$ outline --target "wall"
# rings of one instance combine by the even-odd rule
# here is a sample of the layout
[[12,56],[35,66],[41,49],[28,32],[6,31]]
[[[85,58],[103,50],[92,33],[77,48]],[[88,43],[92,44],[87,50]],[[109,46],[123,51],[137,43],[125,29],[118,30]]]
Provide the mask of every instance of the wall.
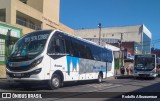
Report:
[[[118,27],[106,28],[102,28],[101,31],[101,38],[107,38],[116,39],[120,39],[121,37],[121,33],[123,33],[123,41],[132,41],[141,42],[141,34],[142,32],[140,28],[143,25],[139,25],[135,26],[130,26]],[[75,33],[76,35],[81,37],[84,38],[99,38],[99,28],[95,28],[97,29],[84,29],[76,30]]]
[[[27,5],[32,6],[30,7],[34,8],[39,11],[43,13],[43,1],[45,0],[28,0],[27,3]],[[38,3],[38,4],[37,5],[37,3]]]
[[11,0],[0,0],[0,9],[6,8],[6,22],[9,23],[11,22]]
[[75,31],[69,27],[61,23],[60,24],[60,30],[64,31],[70,34],[75,34]]
[[[43,28],[45,29],[48,28],[46,29],[51,28],[49,29],[56,27],[54,28],[59,28],[59,14],[60,4],[60,0],[44,0],[43,3],[43,20],[44,24],[43,22]],[[51,26],[53,27],[50,27]]]
[[5,65],[0,65],[0,78],[6,78],[6,70]]

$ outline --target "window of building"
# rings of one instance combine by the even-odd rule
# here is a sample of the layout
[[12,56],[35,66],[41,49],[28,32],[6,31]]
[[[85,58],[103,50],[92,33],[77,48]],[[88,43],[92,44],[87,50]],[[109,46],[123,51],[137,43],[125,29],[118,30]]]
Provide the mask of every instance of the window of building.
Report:
[[143,49],[143,53],[145,53],[146,54],[151,52],[151,40],[144,32],[143,34],[143,47],[142,45]]
[[5,22],[6,22],[6,9],[0,9],[0,21]]
[[20,0],[22,3],[27,4],[27,1],[29,0]]
[[5,59],[5,40],[4,39],[0,39],[0,64],[4,63]]
[[41,28],[41,26],[42,22],[33,18],[32,17],[25,14],[21,12],[17,11],[16,14],[16,24],[18,24],[32,29],[36,30],[40,30]]

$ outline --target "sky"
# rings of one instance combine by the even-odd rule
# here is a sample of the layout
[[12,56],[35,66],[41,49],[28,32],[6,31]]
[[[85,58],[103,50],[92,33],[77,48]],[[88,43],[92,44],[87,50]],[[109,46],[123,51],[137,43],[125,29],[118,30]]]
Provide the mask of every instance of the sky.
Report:
[[125,26],[129,26],[143,24],[151,31],[152,35],[152,46],[154,45],[155,48],[159,48],[160,50],[160,0],[60,0],[60,22],[68,26],[73,29],[90,28],[97,28],[98,23],[102,23],[102,27],[108,28],[107,27]]

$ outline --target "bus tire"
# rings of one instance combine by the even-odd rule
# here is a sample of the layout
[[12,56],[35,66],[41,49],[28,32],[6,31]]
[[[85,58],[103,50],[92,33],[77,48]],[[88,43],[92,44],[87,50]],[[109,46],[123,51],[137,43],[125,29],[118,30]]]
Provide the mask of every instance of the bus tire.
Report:
[[103,77],[101,73],[99,73],[98,77],[98,81],[97,79],[98,83],[101,83],[103,79]]
[[54,74],[49,82],[49,86],[51,90],[58,89],[61,85],[61,80],[60,76],[55,74],[55,76]]

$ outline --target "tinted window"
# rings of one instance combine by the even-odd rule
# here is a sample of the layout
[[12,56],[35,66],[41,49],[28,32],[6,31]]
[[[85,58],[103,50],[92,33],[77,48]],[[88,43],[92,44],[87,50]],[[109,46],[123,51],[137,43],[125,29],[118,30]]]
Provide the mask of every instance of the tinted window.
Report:
[[44,31],[38,31],[30,33],[24,36],[20,39],[18,40],[14,46],[9,60],[12,61],[26,61],[34,58],[43,52],[44,49],[49,36],[52,31],[53,30],[48,30]]
[[65,36],[65,40],[66,48],[66,53],[71,54],[69,55],[73,56],[73,47],[72,46],[70,37]]
[[65,53],[67,53],[72,56],[82,58],[95,60],[100,61],[111,62],[112,60],[112,52],[104,48],[99,47],[92,44],[90,44],[75,38],[62,33],[55,33],[52,39],[50,45],[49,43],[49,47],[48,52]]
[[143,53],[150,53],[151,51],[151,40],[144,32],[143,34]]
[[63,38],[63,34],[59,32],[58,32],[54,34],[51,39],[48,47],[48,53],[66,53],[66,52],[65,49],[66,51],[65,44],[65,40]]
[[101,58],[100,56],[101,52],[101,48],[100,48],[96,46],[92,46],[91,49],[91,50],[93,57],[94,60],[99,60],[100,62]]

